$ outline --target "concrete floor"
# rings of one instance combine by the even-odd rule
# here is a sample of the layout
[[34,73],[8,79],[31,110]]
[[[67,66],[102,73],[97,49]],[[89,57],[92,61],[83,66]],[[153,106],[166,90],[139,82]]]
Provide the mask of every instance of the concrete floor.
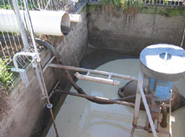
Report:
[[[119,105],[99,105],[88,101],[82,98],[74,97],[69,95],[66,99],[64,104],[61,108],[56,118],[56,122],[59,134],[60,137],[111,137],[120,136],[129,137],[131,131],[132,125],[133,111],[134,109],[130,107]],[[111,61],[97,68],[97,70],[102,70],[135,76],[139,75],[138,74],[139,66],[139,59],[121,59],[119,60]],[[117,92],[119,87],[112,86],[103,84],[85,81],[80,81],[80,80],[76,83],[80,86],[90,95],[106,97],[114,99],[115,98],[119,98]],[[185,123],[185,118],[184,120],[185,112],[185,107],[181,108],[171,114],[176,117],[176,122],[172,123],[173,131],[173,136],[177,137],[181,137],[185,136],[185,129],[184,131]],[[134,137],[152,137],[153,135],[149,133],[142,130],[135,130]],[[146,115],[144,111],[140,111],[139,118],[139,125],[144,126],[145,122],[145,117]],[[52,125],[46,137],[55,137],[55,132]],[[184,81],[182,81],[176,85],[180,85],[181,93],[185,88]],[[121,85],[125,85],[124,84],[129,81],[124,80],[121,80]],[[157,134],[161,137],[167,137],[167,135],[161,134]],[[76,92],[72,88],[71,91]],[[185,97],[185,92],[183,94]]]

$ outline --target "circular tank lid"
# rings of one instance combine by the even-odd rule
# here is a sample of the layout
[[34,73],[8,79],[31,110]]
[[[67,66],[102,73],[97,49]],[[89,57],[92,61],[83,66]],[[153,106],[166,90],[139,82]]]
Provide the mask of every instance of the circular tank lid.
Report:
[[176,81],[184,77],[185,69],[185,50],[182,48],[174,45],[166,44],[153,44],[155,45],[151,45],[142,50],[140,54],[140,65],[142,72],[146,75],[150,77],[158,80],[169,81]]

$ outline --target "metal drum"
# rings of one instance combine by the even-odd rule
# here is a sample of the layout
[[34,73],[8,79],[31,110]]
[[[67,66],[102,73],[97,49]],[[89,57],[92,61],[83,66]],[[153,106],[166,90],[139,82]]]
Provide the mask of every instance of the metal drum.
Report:
[[159,101],[167,100],[167,99],[171,98],[172,92],[171,90],[174,82],[180,80],[178,79],[184,78],[185,70],[185,50],[182,48],[174,45],[166,44],[157,44],[146,47],[140,54],[140,64],[141,70],[149,79],[149,84],[150,90],[155,99]]

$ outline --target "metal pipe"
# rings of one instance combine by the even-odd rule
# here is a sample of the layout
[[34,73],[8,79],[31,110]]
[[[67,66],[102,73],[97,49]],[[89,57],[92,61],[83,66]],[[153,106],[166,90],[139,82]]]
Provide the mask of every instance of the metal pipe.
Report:
[[107,98],[94,96],[86,95],[73,92],[69,92],[58,89],[55,89],[55,92],[58,92],[62,94],[67,94],[79,97],[85,98],[90,100],[99,101],[106,102],[104,103],[111,104],[117,104],[129,106],[133,107],[136,105],[133,103],[131,103],[123,101],[114,100]]
[[32,42],[34,49],[34,51],[36,54],[37,61],[40,62],[41,61],[37,48],[35,40],[35,37],[33,28],[32,21],[31,19],[29,10],[27,2],[24,0],[23,0],[25,9],[26,11],[26,18],[28,25],[29,30],[31,37]]
[[[16,15],[16,19],[13,20],[16,22],[10,22],[7,24],[13,23],[14,28],[15,26],[15,24],[18,23],[18,29],[20,30],[21,36],[25,50],[28,51],[29,46],[28,41],[26,35],[26,33],[24,25],[21,18],[21,14],[20,14],[18,2],[16,0],[12,0],[12,4],[13,6],[14,12],[12,10],[13,14],[9,17],[13,18],[11,17]],[[1,19],[0,24],[1,24],[0,27],[1,29],[3,21]],[[13,32],[13,30],[11,30],[9,31]],[[12,26],[11,29],[13,28]],[[3,9],[2,11],[4,11]],[[15,12],[15,14],[13,13]],[[8,31],[7,29],[6,31]]]
[[185,34],[185,29],[184,27],[184,32],[182,38],[181,45],[180,46],[182,47],[184,42]]
[[70,20],[72,22],[78,23],[82,21],[82,18],[80,14],[69,14]]
[[55,64],[51,63],[47,65],[50,67],[65,69],[75,71],[85,72],[89,72],[93,74],[97,74],[107,76],[111,75],[113,77],[124,79],[128,80],[132,80],[136,81],[139,79],[136,77],[125,75],[115,73],[103,71],[88,69],[84,68],[80,68],[71,66],[67,66],[59,64]]
[[57,137],[59,137],[56,125],[54,118],[54,116],[52,110],[52,104],[50,102],[47,90],[45,83],[44,76],[43,78],[43,73],[42,69],[41,64],[40,62],[37,62],[39,72],[41,83],[42,81],[42,86],[44,90],[43,93],[44,91],[47,102],[47,107],[50,111],[50,112],[52,119],[55,131]]
[[142,85],[138,85],[139,87],[138,86],[143,102],[143,103],[145,107],[146,113],[148,117],[150,124],[153,134],[154,137],[158,137],[157,133],[156,132],[154,122],[153,122],[149,107],[147,102],[145,96]]
[[54,118],[53,112],[52,110],[52,106],[53,106],[50,102],[47,90],[45,83],[44,76],[43,77],[43,72],[41,64],[41,60],[39,55],[37,49],[35,41],[35,32],[34,32],[32,23],[33,23],[31,19],[29,10],[28,6],[28,2],[27,4],[26,0],[23,0],[25,9],[26,9],[27,16],[27,20],[29,28],[30,34],[31,32],[31,37],[34,47],[34,48],[36,55],[37,63],[36,67],[37,73],[39,76],[37,76],[37,77],[40,82],[40,86],[41,90],[44,90],[41,92],[44,92],[45,97],[47,101],[47,108],[49,109],[52,119],[52,120],[54,127],[56,135],[56,137],[59,137],[56,125]]
[[36,59],[36,53],[24,52],[19,52],[15,54],[14,54],[13,58],[13,62],[16,69],[17,71],[19,69],[17,61],[16,61],[18,56],[28,56],[32,57],[32,60]]
[[57,81],[51,92],[49,93],[49,97],[50,99],[53,94],[54,94],[55,90],[58,86],[60,82],[61,81]]

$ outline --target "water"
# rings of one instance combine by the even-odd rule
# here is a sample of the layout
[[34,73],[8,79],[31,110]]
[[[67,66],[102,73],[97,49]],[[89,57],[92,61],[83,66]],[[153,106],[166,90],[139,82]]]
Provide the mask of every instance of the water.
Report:
[[[133,113],[134,109],[130,107],[119,105],[100,105],[90,102],[85,99],[71,96],[68,96],[65,101],[58,114],[56,118],[56,122],[59,134],[60,137],[111,137],[120,136],[129,137],[132,127],[132,123]],[[138,74],[139,66],[139,59],[119,59],[117,60],[108,62],[101,66],[96,69],[98,70],[102,70],[135,76],[139,75]],[[80,86],[89,94],[95,96],[99,96],[111,98],[113,99],[118,98],[117,92],[119,87],[112,86],[103,84],[85,81],[80,81],[80,80],[76,83]],[[177,137],[181,137],[185,136],[185,129],[184,131],[185,123],[185,107],[182,107],[171,114],[175,116],[176,122],[172,124],[172,128],[173,136]],[[142,130],[135,130],[134,135],[136,137],[152,137],[152,134]],[[144,126],[145,122],[145,117],[146,115],[144,111],[140,111],[138,124]],[[184,92],[185,86],[184,81],[181,81],[176,84],[181,92],[185,97],[185,90]],[[47,137],[54,137],[55,133],[53,125],[48,132]],[[125,85],[124,84],[129,81],[124,80],[121,80],[121,85]],[[167,137],[167,135],[163,134],[157,134],[161,137]],[[69,90],[75,92],[75,89]]]

